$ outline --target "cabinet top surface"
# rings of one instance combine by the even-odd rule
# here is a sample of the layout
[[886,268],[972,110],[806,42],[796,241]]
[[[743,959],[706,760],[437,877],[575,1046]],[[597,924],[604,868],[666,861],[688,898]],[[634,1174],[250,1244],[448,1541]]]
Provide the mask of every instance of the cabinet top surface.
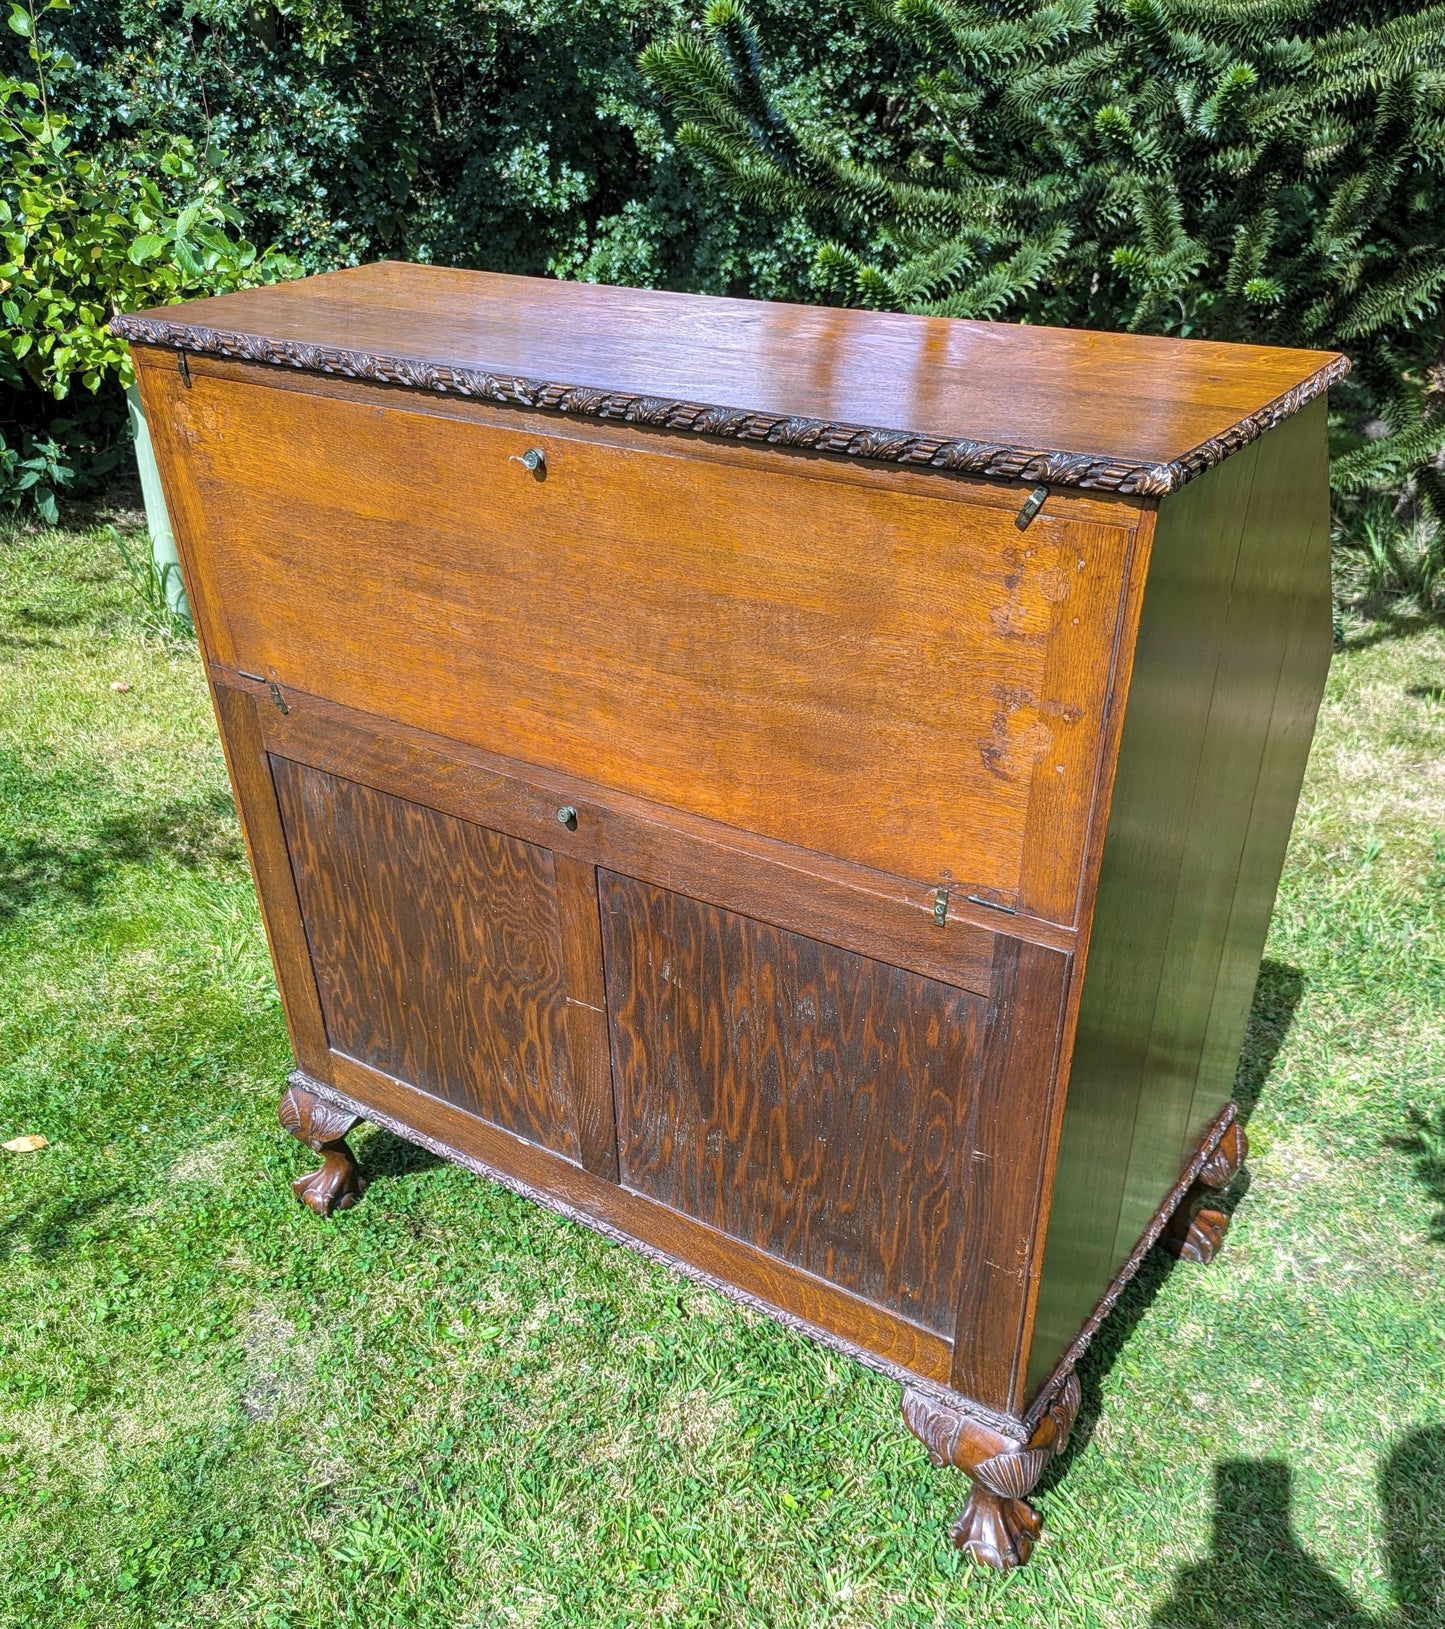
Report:
[[389,262],[118,317],[113,329],[134,342],[507,403],[924,467],[1144,496],[1164,496],[1268,430],[1345,375],[1349,362],[1332,353],[858,311],[599,286]]

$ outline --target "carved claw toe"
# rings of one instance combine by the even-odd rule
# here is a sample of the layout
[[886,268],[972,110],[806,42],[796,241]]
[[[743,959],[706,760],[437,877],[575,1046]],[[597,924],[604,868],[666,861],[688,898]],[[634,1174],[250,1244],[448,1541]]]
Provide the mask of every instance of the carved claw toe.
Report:
[[298,1200],[322,1218],[356,1204],[366,1189],[355,1158],[344,1137],[357,1122],[357,1116],[330,1103],[297,1084],[293,1082],[283,1096],[277,1112],[282,1126],[324,1159],[321,1169],[297,1177],[291,1185]]
[[319,1216],[326,1217],[335,1211],[349,1208],[357,1203],[365,1191],[365,1184],[349,1148],[343,1143],[340,1148],[323,1149],[323,1165],[319,1170],[305,1174],[293,1180],[292,1187],[296,1198]]
[[1038,1513],[1022,1499],[1000,1496],[976,1484],[965,1506],[949,1532],[953,1544],[976,1561],[1005,1573],[1028,1561],[1041,1532],[1042,1522]]
[[1164,1247],[1178,1258],[1206,1265],[1212,1261],[1221,1247],[1229,1225],[1228,1214],[1206,1207],[1196,1211],[1186,1224],[1171,1228],[1163,1239]]

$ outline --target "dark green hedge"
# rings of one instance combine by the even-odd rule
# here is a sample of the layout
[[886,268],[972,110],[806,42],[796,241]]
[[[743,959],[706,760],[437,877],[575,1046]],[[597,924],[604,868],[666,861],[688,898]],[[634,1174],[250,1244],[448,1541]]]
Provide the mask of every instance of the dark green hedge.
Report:
[[[1429,597],[1445,563],[1430,509],[1445,499],[1445,9],[1407,0],[0,0],[12,8],[0,76],[9,75],[12,123],[43,60],[69,153],[7,133],[1,191],[13,219],[18,142],[58,197],[78,153],[94,156],[91,193],[152,175],[161,202],[147,212],[121,200],[127,224],[161,244],[109,296],[122,305],[385,256],[603,281],[1343,346],[1363,363],[1356,386],[1337,399],[1345,523],[1378,540],[1424,499],[1427,539],[1415,587]],[[76,464],[82,479],[115,440],[114,387],[0,349],[0,499],[13,499],[22,452]],[[32,271],[21,328],[71,320],[46,310],[50,272]]]

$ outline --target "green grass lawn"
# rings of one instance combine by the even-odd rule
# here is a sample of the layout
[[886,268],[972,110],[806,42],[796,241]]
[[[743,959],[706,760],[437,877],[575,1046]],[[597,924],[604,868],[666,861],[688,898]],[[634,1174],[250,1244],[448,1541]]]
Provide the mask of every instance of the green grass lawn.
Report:
[[932,1467],[899,1420],[897,1387],[383,1132],[354,1139],[372,1186],[362,1206],[323,1224],[295,1204],[287,1183],[311,1159],[275,1123],[288,1046],[195,651],[145,635],[112,541],[96,528],[0,541],[0,1140],[38,1131],[49,1148],[0,1156],[0,1624],[28,1629],[199,1624],[304,1626],[677,1625],[1375,1626],[1445,1624],[1445,632],[1404,622],[1354,627],[1335,662],[1241,1074],[1253,1154],[1225,1252],[1210,1270],[1152,1260],[1086,1362],[1080,1428],[1038,1492],[1046,1536],[1031,1565],[1005,1579],[963,1563],[943,1539],[963,1480]]

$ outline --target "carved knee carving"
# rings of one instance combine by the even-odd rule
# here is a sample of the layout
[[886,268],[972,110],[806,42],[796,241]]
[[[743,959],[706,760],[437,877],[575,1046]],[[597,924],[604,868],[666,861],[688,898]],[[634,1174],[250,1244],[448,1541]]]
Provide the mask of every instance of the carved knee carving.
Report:
[[1182,1259],[1204,1264],[1211,1262],[1221,1247],[1229,1225],[1229,1216],[1210,1202],[1215,1194],[1226,1189],[1242,1167],[1248,1153],[1248,1140],[1239,1123],[1232,1123],[1198,1173],[1194,1184],[1179,1207],[1160,1241],[1169,1252]]
[[322,1168],[294,1179],[292,1186],[297,1199],[318,1215],[323,1217],[356,1204],[366,1189],[356,1160],[345,1139],[360,1117],[335,1107],[300,1086],[290,1085],[281,1100],[277,1114],[283,1127],[308,1147],[323,1156]]
[[976,1561],[1006,1572],[1028,1560],[1042,1528],[1041,1517],[1025,1500],[1053,1456],[1064,1449],[1081,1400],[1078,1379],[1069,1374],[1027,1443],[1007,1438],[932,1396],[905,1387],[902,1400],[903,1418],[937,1465],[952,1465],[966,1473],[972,1483],[969,1499],[950,1529],[952,1542]]

